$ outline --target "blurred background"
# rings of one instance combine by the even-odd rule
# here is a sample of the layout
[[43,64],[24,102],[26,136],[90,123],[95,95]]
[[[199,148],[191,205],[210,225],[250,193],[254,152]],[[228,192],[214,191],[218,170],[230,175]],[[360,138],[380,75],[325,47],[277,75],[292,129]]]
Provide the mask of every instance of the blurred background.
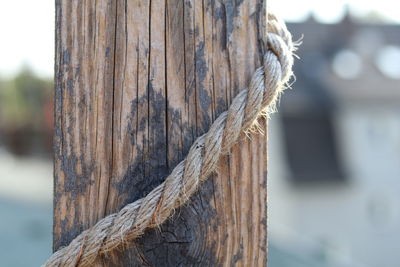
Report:
[[25,0],[0,1],[0,164],[0,267],[40,266],[51,253],[52,239],[52,157],[53,95],[54,29],[54,0],[33,1]]
[[[297,80],[292,89],[286,92],[280,104],[279,113],[273,115],[269,129],[269,266],[274,267],[345,267],[397,267],[400,235],[400,9],[392,0],[371,1],[351,0],[318,1],[314,0],[293,1],[285,0],[268,0],[269,5],[286,19],[295,39],[302,38],[303,42],[296,54],[301,58],[296,61],[295,72]],[[0,4],[0,128],[0,266],[40,266],[51,253],[52,209],[52,164],[51,147],[53,111],[54,0],[31,1],[27,0],[0,1]],[[22,249],[24,257],[19,256]]]

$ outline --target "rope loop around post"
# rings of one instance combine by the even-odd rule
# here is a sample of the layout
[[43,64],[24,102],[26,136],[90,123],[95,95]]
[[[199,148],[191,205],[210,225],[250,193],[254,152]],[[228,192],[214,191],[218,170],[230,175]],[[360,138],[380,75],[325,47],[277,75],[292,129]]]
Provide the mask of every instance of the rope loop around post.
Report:
[[157,227],[168,219],[176,208],[182,206],[205,180],[215,171],[218,161],[222,155],[227,154],[243,132],[248,134],[257,130],[258,121],[262,116],[267,116],[276,109],[276,103],[280,95],[287,86],[292,75],[293,55],[295,48],[292,38],[283,21],[272,13],[268,13],[268,26],[267,49],[263,59],[263,66],[258,68],[253,75],[248,89],[242,90],[233,100],[231,106],[216,119],[207,133],[197,138],[191,147],[186,158],[178,164],[164,182],[151,191],[147,196],[123,207],[118,213],[112,214],[100,220],[97,224],[81,233],[67,246],[54,253],[43,266],[89,266],[95,261],[97,257],[141,236],[146,229]]

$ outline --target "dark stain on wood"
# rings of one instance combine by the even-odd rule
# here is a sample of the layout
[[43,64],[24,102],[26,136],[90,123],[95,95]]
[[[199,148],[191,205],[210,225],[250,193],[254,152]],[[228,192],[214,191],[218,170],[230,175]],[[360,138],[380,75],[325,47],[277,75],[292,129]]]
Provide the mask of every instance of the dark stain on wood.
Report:
[[63,53],[63,64],[67,65],[70,64],[70,54],[68,50],[66,48]]
[[[126,202],[129,203],[141,198],[145,196],[153,189],[166,179],[169,172],[165,165],[161,165],[157,167],[148,162],[141,160],[139,160],[129,166],[126,173],[121,180],[114,184],[120,195],[126,197]],[[151,173],[146,176],[145,174],[147,169],[152,169]],[[124,203],[122,206],[126,204]]]
[[61,169],[65,175],[64,192],[70,192],[73,199],[76,199],[77,195],[82,194],[86,191],[86,187],[90,184],[90,180],[86,177],[90,177],[93,170],[93,167],[87,165],[80,160],[79,164],[82,166],[82,172],[78,174],[76,168],[78,165],[78,160],[75,155],[68,156],[63,154],[61,161]]
[[78,221],[78,217],[76,216],[72,221],[71,219],[73,218],[66,218],[61,221],[61,228],[62,226],[66,230],[64,235],[59,239],[57,241],[54,245],[56,247],[63,247],[67,245],[71,242],[71,237],[74,237],[78,235],[83,231],[85,230],[85,227]]

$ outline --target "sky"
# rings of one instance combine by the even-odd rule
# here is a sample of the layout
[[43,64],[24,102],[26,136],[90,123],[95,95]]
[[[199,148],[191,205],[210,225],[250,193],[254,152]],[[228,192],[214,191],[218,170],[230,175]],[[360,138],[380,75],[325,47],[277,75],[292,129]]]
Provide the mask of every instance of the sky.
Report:
[[[28,65],[39,75],[43,77],[51,77],[53,73],[54,49],[54,0],[43,0],[37,1],[25,0],[0,1],[0,77],[5,77],[14,75],[23,65]],[[289,0],[268,0],[268,4],[277,12],[288,21],[293,22],[300,21],[306,18],[310,12],[314,12],[316,19],[326,23],[333,23],[341,18],[344,13],[344,7],[347,3],[351,8],[354,15],[362,15],[372,11],[377,11],[381,13],[390,20],[400,23],[400,4],[393,0],[306,0],[297,1]]]
[[350,8],[353,15],[358,16],[362,16],[367,14],[370,12],[378,12],[383,15],[389,20],[400,24],[400,3],[393,0],[313,0],[302,0],[298,1],[288,0],[266,0],[273,9],[284,17],[287,21],[294,22],[304,20],[312,11],[317,20],[324,23],[333,23],[339,21],[344,16],[346,4]]
[[24,64],[32,67],[36,73],[42,76],[53,76],[54,48],[54,0],[41,0],[37,1],[27,0],[5,0],[0,2],[0,77],[12,75]]

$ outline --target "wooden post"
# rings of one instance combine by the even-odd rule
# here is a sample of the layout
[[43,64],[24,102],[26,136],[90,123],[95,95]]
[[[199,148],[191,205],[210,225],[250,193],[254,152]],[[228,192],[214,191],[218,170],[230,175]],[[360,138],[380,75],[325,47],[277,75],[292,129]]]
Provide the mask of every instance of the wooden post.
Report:
[[[218,0],[154,0],[150,1],[128,0],[100,0],[96,1],[56,0],[56,32],[55,155],[54,250],[66,245],[83,230],[95,224],[100,218],[117,211],[126,204],[144,196],[164,179],[176,164],[184,158],[195,138],[205,132],[216,117],[229,106],[231,100],[241,89],[246,88],[255,69],[261,65],[263,24],[266,0]],[[123,249],[101,258],[96,264],[100,266],[266,266],[266,136],[254,135],[250,138],[245,138],[220,162],[218,173],[204,183],[188,204],[176,211],[175,215],[159,229],[150,230],[142,237]]]

